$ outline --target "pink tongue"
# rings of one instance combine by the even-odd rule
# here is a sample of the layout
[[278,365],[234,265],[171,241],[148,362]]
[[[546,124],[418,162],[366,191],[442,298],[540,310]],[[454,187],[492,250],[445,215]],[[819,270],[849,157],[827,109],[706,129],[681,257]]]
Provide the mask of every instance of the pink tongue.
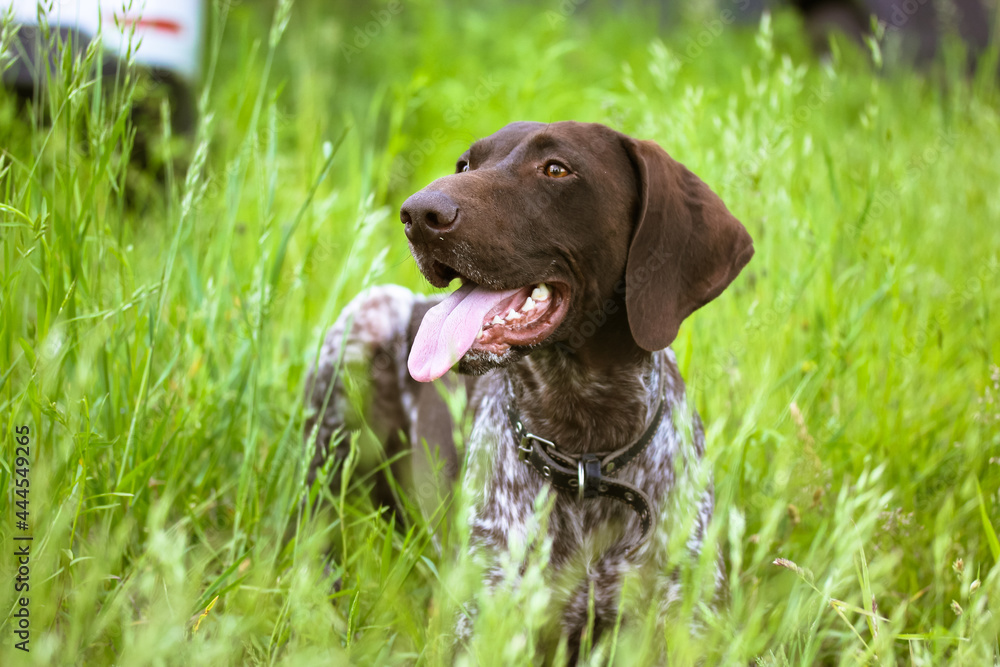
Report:
[[446,373],[471,347],[489,311],[504,300],[509,298],[521,290],[490,291],[473,283],[466,283],[426,313],[416,334],[408,360],[408,369],[414,379],[421,382],[433,381]]

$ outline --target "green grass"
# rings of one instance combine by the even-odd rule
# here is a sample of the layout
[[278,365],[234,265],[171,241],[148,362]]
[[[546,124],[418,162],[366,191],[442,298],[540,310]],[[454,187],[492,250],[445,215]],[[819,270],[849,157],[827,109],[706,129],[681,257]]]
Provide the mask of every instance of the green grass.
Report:
[[[695,58],[685,56],[686,40],[711,14],[685,16],[679,26],[636,11],[617,14],[587,5],[561,16],[558,2],[468,7],[425,0],[405,4],[358,53],[344,54],[372,9],[342,2],[278,8],[226,3],[211,10],[199,128],[193,138],[154,141],[159,180],[128,162],[136,134],[127,110],[148,94],[142,79],[98,83],[85,59],[64,59],[45,93],[21,111],[7,92],[0,92],[0,295],[0,420],[3,424],[0,617],[15,609],[15,566],[15,426],[30,427],[31,653],[14,650],[14,617],[1,624],[0,664],[449,664],[453,659],[450,634],[461,603],[474,599],[481,612],[464,664],[526,664],[545,623],[544,548],[535,551],[522,583],[489,597],[464,559],[461,511],[430,523],[411,513],[401,531],[369,505],[358,478],[328,516],[299,516],[309,447],[303,443],[302,384],[324,330],[364,284],[391,282],[427,290],[408,254],[395,211],[406,195],[448,171],[467,143],[517,119],[598,121],[660,144],[717,190],[755,238],[756,256],[730,291],[684,324],[675,346],[694,403],[705,421],[718,501],[711,539],[727,556],[729,603],[692,639],[686,619],[699,613],[694,584],[665,629],[636,609],[631,622],[593,648],[590,663],[638,664],[666,644],[671,664],[839,664],[988,665],[1000,660],[1000,544],[1000,316],[1000,97],[990,73],[965,78],[957,53],[927,73],[873,66],[869,55],[840,41],[826,64],[810,53],[795,15],[780,13],[761,26],[728,26]],[[326,543],[345,588],[332,596],[323,572]]]

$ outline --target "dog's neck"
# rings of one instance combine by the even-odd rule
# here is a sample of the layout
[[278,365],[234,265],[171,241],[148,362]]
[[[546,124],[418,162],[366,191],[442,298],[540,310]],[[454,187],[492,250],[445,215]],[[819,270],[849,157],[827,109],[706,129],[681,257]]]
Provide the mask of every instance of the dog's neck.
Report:
[[610,451],[626,446],[639,437],[657,406],[662,378],[653,353],[641,351],[622,356],[611,363],[601,363],[585,350],[573,350],[567,346],[553,345],[533,351],[530,355],[510,366],[506,372],[517,410],[529,431],[555,443],[560,450],[571,453]]

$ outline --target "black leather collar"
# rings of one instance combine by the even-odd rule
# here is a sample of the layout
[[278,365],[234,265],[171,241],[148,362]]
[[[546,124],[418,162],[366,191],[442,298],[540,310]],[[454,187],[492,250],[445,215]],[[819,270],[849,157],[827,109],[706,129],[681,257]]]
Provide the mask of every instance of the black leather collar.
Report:
[[614,451],[573,454],[559,451],[555,443],[527,431],[512,397],[507,407],[507,415],[518,441],[519,460],[528,464],[558,490],[576,494],[580,498],[610,498],[630,506],[639,516],[642,533],[639,540],[640,545],[648,537],[652,524],[650,503],[646,494],[632,484],[608,477],[621,469],[635,458],[650,444],[658,429],[665,411],[666,379],[661,367],[660,380],[660,399],[656,412],[644,433],[634,443]]

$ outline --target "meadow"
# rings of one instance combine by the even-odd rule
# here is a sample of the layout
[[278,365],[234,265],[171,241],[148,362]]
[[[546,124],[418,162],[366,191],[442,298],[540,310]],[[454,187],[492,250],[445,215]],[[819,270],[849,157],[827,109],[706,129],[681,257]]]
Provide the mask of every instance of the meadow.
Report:
[[[321,513],[302,512],[306,475],[311,446],[303,437],[303,384],[323,334],[345,303],[366,285],[391,282],[430,292],[408,253],[397,209],[407,195],[446,172],[469,143],[516,119],[596,121],[659,143],[717,191],[754,237],[757,255],[727,293],[687,321],[674,345],[691,399],[704,419],[718,506],[708,542],[725,554],[727,601],[691,637],[690,618],[705,616],[694,585],[665,628],[640,610],[584,653],[583,664],[648,664],[663,649],[672,665],[988,665],[1000,662],[1000,315],[1000,104],[994,53],[971,75],[957,46],[923,72],[892,64],[892,34],[863,46],[836,39],[826,59],[813,54],[796,14],[784,10],[751,24],[723,22],[711,5],[663,19],[644,6],[613,10],[592,4],[414,1],[399,3],[215,3],[210,6],[197,126],[188,137],[161,129],[170,106],[143,77],[95,79],[96,51],[61,58],[45,91],[25,106],[0,89],[0,418],[4,446],[0,464],[0,661],[3,665],[348,664],[530,664],[547,622],[544,547],[532,552],[524,579],[490,595],[465,559],[460,496],[428,518],[415,509],[394,519],[371,504],[363,490],[372,480],[345,471],[348,489]],[[16,540],[30,534],[30,653],[17,650]],[[480,608],[473,641],[455,649],[454,620],[468,600]],[[27,426],[30,455],[18,460],[17,439]],[[130,110],[140,105],[154,129],[140,129]],[[146,141],[146,167],[129,156]]]

